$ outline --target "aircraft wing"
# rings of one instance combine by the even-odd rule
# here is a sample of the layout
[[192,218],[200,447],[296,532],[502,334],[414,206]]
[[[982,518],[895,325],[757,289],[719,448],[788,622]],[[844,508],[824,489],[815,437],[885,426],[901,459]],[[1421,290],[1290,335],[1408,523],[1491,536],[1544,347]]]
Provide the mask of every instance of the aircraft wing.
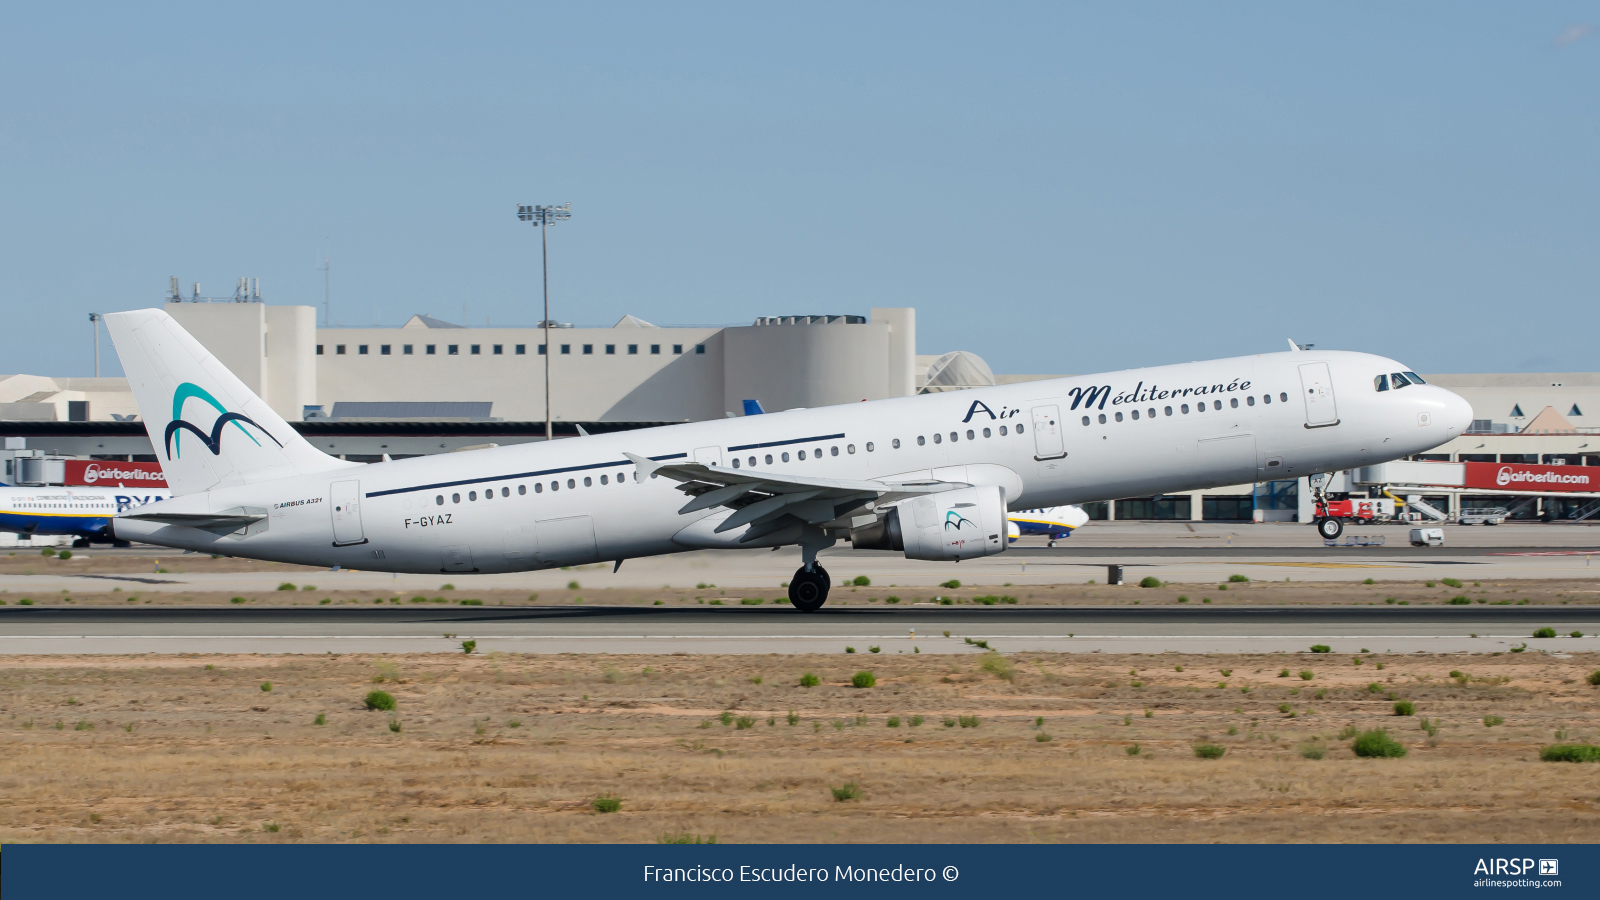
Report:
[[692,498],[679,511],[680,515],[721,506],[735,511],[714,529],[716,534],[751,525],[741,542],[750,541],[786,525],[785,519],[792,516],[814,526],[829,522],[870,503],[889,503],[919,495],[969,487],[966,483],[935,481],[901,482],[860,481],[818,478],[728,468],[695,462],[661,463],[633,454],[623,454],[636,464],[640,477],[660,476],[679,482],[679,489]]

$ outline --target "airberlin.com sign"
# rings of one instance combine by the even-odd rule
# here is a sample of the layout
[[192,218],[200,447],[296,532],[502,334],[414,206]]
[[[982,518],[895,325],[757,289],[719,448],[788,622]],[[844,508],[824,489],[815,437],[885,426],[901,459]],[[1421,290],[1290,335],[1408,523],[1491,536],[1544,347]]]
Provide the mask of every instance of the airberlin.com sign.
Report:
[[167,482],[159,464],[155,462],[133,462],[86,460],[66,460],[65,465],[65,485],[95,485],[107,487],[123,486],[128,487],[167,487]]
[[1600,489],[1600,467],[1531,465],[1478,462],[1466,462],[1465,467],[1465,487],[1508,491],[1553,492],[1593,492]]

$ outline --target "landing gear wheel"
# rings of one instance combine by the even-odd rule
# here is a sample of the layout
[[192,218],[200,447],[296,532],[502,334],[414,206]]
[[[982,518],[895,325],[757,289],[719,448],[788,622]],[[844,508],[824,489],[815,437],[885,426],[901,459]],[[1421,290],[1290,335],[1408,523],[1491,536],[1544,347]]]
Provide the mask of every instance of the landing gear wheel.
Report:
[[1053,548],[1056,546],[1056,540],[1052,539],[1048,541],[1048,547]]
[[1335,540],[1342,534],[1343,528],[1343,523],[1341,519],[1329,517],[1317,521],[1316,526],[1320,535],[1327,540]]
[[789,598],[793,606],[803,612],[814,612],[824,605],[831,587],[831,577],[820,565],[808,571],[804,566],[796,571],[790,582],[789,589]]

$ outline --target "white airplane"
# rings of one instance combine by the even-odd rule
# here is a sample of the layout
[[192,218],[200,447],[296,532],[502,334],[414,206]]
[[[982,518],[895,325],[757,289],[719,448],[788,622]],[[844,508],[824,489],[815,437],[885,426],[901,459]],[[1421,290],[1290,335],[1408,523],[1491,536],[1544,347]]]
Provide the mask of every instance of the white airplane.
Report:
[[790,581],[789,598],[799,610],[817,610],[827,598],[831,580],[816,555],[842,539],[859,549],[895,550],[913,559],[953,562],[1006,551],[1007,511],[1192,490],[1369,465],[1428,450],[1460,434],[1473,419],[1470,406],[1454,393],[1429,385],[1379,393],[1374,380],[1407,368],[1387,358],[1353,352],[1295,351],[758,415],[368,464],[340,461],[313,448],[164,312],[150,308],[105,317],[173,496],[155,508],[118,515],[112,525],[116,538],[233,556],[376,571],[457,573],[522,571],[711,548],[801,547],[803,564]]
[[1077,505],[1065,505],[1048,508],[1015,511],[1008,514],[1008,537],[1013,542],[1022,535],[1045,535],[1049,537],[1048,545],[1053,548],[1058,540],[1070,536],[1074,530],[1089,521],[1089,515]]
[[168,498],[168,490],[143,487],[127,488],[120,485],[116,487],[98,486],[76,486],[0,487],[0,531],[31,535],[71,535],[75,546],[86,546],[92,543],[126,543],[113,538],[109,526],[113,516]]

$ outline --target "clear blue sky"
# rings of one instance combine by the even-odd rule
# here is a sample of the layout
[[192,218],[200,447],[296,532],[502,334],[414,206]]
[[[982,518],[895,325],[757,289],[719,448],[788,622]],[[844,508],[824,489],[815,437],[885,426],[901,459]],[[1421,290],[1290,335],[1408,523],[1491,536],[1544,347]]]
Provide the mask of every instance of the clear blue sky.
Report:
[[160,304],[170,274],[222,296],[240,275],[259,276],[268,302],[321,304],[321,250],[331,253],[334,324],[397,326],[414,311],[475,323],[530,325],[538,318],[536,235],[513,217],[517,203],[573,203],[573,220],[552,231],[552,291],[558,319],[604,325],[629,312],[659,323],[745,323],[757,315],[862,312],[875,305],[918,307],[920,352],[972,349],[1000,372],[1085,372],[1285,348],[1284,339],[1392,354],[1421,371],[1595,371],[1600,212],[1600,8],[1596,3],[1452,4],[1103,4],[1095,8],[986,4],[466,5],[6,4],[0,18],[0,294],[9,334],[0,371],[87,375],[92,367],[88,313]]

